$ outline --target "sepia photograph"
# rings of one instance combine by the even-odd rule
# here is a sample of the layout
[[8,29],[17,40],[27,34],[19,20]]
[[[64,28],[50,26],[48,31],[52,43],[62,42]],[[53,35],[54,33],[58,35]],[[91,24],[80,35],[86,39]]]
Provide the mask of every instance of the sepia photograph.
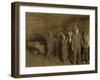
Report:
[[56,14],[38,13],[33,13],[27,12],[26,15],[26,67],[43,66],[48,66],[65,65],[76,65],[85,64],[89,64],[89,46],[90,48],[89,41],[89,16],[83,15],[79,15],[61,14]]

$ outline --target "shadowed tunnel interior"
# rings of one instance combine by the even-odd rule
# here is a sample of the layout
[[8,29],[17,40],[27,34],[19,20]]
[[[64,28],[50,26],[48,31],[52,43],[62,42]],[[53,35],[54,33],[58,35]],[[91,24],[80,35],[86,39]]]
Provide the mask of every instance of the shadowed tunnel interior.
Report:
[[[51,31],[54,37],[56,37],[56,33],[57,34],[61,32],[63,32],[67,34],[70,31],[74,31],[74,26],[77,25],[79,29],[81,34],[83,35],[84,32],[88,32],[88,36],[89,34],[89,16],[87,15],[78,15],[62,14],[58,14],[42,13],[35,13],[27,12],[26,15],[26,67],[43,66],[48,66],[59,65],[63,65],[72,64],[70,60],[68,63],[64,64],[60,59],[60,55],[61,57],[60,53],[58,57],[53,56],[56,54],[53,53],[49,56],[52,56],[48,59],[45,59],[45,57],[47,53],[48,49],[47,48],[47,41],[49,34],[49,30]],[[68,54],[71,55],[73,54]]]

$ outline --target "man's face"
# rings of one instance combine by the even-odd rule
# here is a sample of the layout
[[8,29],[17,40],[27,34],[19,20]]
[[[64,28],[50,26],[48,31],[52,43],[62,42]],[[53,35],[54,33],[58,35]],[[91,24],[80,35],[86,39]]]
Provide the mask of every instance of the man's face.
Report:
[[80,33],[79,32],[79,29],[76,29],[76,34]]

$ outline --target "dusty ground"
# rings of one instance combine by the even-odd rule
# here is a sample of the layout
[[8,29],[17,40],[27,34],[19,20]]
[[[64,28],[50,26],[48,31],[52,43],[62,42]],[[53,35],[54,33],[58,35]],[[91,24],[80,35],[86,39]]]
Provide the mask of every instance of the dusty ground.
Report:
[[34,54],[27,52],[26,55],[27,56],[26,59],[26,67],[30,67],[41,66],[52,66],[61,65],[65,65],[72,64],[70,62],[64,63],[59,59],[53,55],[50,55],[50,58],[45,58],[43,54]]

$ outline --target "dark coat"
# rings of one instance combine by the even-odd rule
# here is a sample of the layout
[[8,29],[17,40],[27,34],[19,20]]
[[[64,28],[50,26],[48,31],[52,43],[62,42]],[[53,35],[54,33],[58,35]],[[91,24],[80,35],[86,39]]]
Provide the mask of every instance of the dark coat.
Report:
[[68,45],[67,44],[68,40],[67,39],[63,39],[62,42],[62,56],[63,62],[67,63],[66,62],[66,61],[68,57]]
[[78,34],[74,34],[72,40],[72,48],[73,50],[78,49],[82,50],[81,49],[81,47],[83,43],[82,37],[80,33]]

